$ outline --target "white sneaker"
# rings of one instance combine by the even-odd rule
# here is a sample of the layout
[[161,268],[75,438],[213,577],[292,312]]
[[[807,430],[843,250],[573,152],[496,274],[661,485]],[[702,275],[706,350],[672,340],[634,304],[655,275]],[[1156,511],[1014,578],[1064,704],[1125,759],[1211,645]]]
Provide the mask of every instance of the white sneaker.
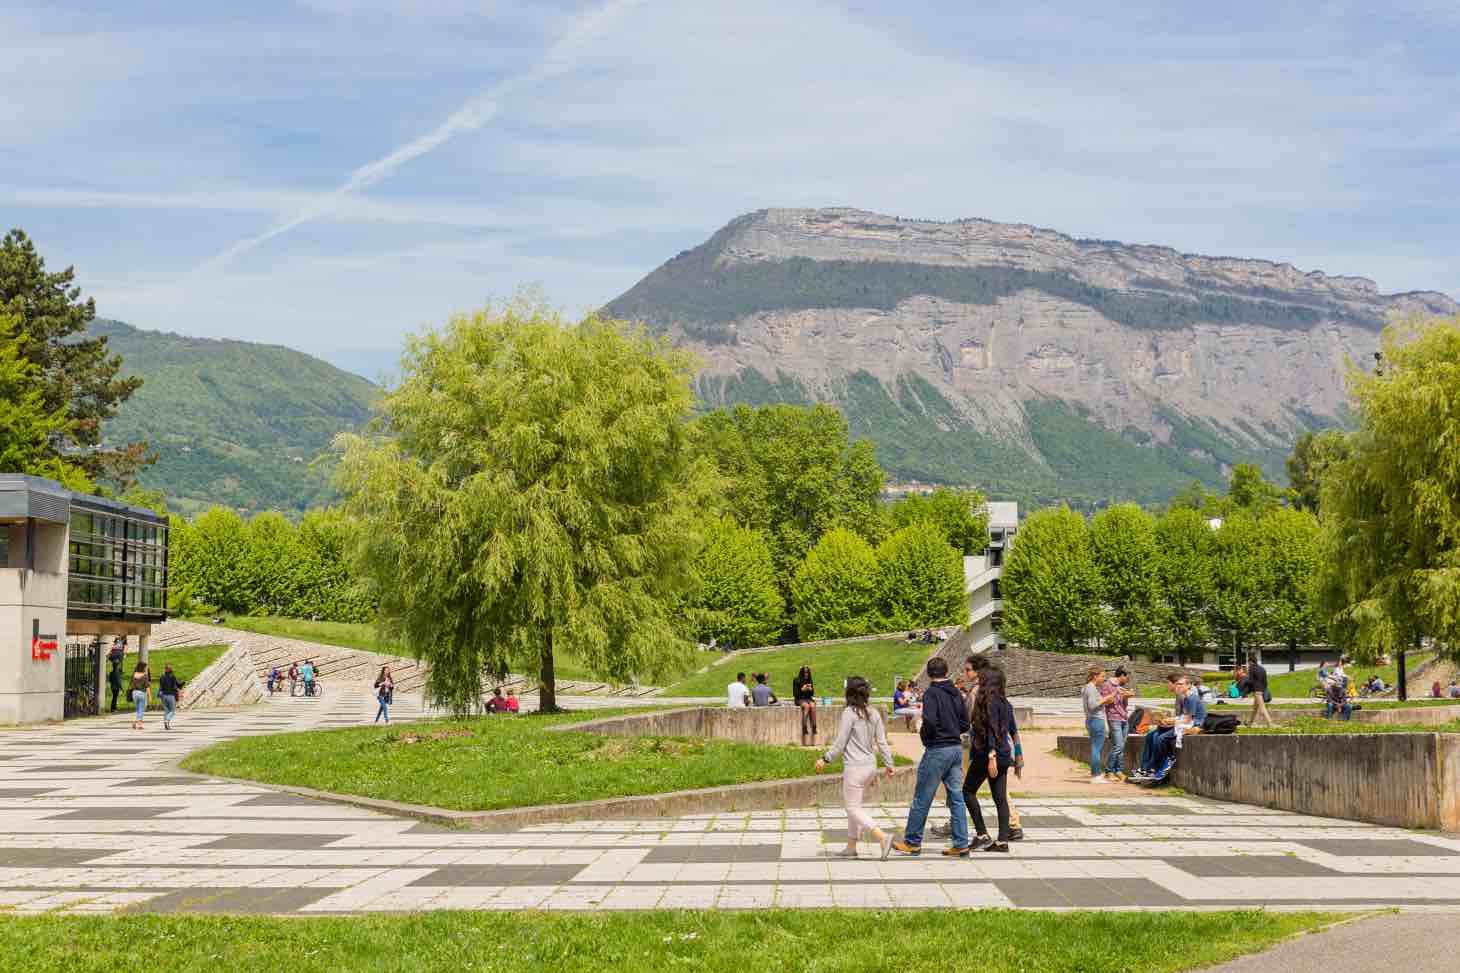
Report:
[[1090,777],[1090,783],[1093,785],[1102,785],[1110,783],[1103,775],[1095,775]]

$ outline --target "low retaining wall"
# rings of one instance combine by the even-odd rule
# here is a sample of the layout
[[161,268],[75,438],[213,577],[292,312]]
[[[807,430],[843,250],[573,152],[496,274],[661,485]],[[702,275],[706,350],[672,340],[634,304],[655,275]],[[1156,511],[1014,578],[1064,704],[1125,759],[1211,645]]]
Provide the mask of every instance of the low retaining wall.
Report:
[[[801,745],[801,712],[798,707],[786,705],[732,710],[727,707],[695,707],[613,717],[574,724],[553,726],[551,730],[588,732],[618,736],[674,736],[725,740],[768,745]],[[817,734],[814,746],[826,746],[834,736],[844,704],[817,707]]]
[[185,685],[178,707],[185,710],[254,703],[263,699],[264,689],[260,684],[249,653],[242,645],[234,644],[222,655]]
[[[1460,735],[1430,733],[1245,735],[1187,736],[1170,781],[1191,794],[1296,812],[1400,827],[1460,831]],[[1060,736],[1056,745],[1062,754],[1088,763],[1091,745],[1088,736]],[[1137,764],[1145,737],[1133,736],[1126,742],[1125,761],[1127,771]]]

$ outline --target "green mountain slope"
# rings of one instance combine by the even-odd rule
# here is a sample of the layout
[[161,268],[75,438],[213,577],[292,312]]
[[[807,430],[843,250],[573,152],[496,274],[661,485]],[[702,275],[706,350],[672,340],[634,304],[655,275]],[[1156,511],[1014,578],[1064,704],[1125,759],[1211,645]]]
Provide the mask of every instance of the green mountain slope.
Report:
[[123,356],[123,373],[140,375],[145,383],[107,427],[108,439],[148,441],[159,460],[140,476],[143,486],[164,490],[173,509],[189,512],[215,503],[253,510],[302,511],[329,498],[328,471],[312,464],[327,448],[335,435],[365,422],[378,389],[368,381],[308,355],[284,347],[229,340],[204,339],[138,329],[117,321],[97,320],[91,330],[108,338],[109,348]]

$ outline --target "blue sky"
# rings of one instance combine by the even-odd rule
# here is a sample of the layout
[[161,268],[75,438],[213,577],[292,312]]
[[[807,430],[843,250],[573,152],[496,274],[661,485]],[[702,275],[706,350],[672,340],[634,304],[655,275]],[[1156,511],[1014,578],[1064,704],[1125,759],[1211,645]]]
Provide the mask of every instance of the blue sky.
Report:
[[55,267],[71,263],[102,314],[150,328],[288,344],[372,375],[394,359],[401,334],[530,287],[572,314],[608,301],[675,252],[696,245],[737,214],[767,206],[846,205],[937,220],[973,216],[1043,225],[1077,235],[1168,244],[1188,251],[1262,257],[1375,279],[1383,290],[1437,289],[1460,296],[1460,5],[1416,0],[1369,3],[1232,2],[1227,4],[830,0],[627,0],[529,3],[506,0],[318,0],[181,4],[10,0],[0,6],[0,223],[26,228]]

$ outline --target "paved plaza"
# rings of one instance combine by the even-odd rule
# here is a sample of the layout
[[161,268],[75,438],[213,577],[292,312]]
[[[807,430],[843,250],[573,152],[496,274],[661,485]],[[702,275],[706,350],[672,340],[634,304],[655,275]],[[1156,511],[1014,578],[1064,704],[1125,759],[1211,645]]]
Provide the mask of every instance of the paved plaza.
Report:
[[[127,715],[0,732],[0,907],[15,912],[102,912],[125,909],[165,912],[334,913],[436,909],[588,909],[830,907],[973,907],[1157,909],[1269,906],[1279,908],[1460,907],[1460,837],[1400,830],[1182,797],[1128,796],[1128,788],[1091,789],[1090,797],[1019,800],[1028,837],[1008,855],[977,854],[969,860],[943,859],[932,841],[921,859],[865,860],[831,858],[844,842],[844,816],[838,808],[688,816],[667,820],[577,822],[504,833],[461,832],[254,786],[181,774],[171,766],[194,747],[235,736],[366,723],[374,705],[364,692],[342,692],[317,701],[281,697],[246,710],[184,712],[174,732],[164,732],[154,713],[145,732],[130,731]],[[888,805],[877,814],[887,826],[900,827],[907,807]],[[402,697],[395,712],[406,719],[420,714],[419,702]]]

